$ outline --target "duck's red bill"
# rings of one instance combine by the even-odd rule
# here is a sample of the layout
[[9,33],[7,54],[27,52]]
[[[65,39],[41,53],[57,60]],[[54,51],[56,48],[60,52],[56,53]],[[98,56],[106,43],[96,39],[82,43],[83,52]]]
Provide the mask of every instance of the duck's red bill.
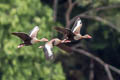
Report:
[[70,40],[65,40],[66,43],[71,42]]
[[92,38],[92,36],[88,35],[88,38]]

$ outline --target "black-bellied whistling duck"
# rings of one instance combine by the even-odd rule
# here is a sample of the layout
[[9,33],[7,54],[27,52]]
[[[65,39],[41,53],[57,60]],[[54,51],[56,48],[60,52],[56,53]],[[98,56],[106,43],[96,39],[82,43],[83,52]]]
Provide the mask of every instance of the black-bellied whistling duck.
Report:
[[61,33],[64,34],[64,38],[66,38],[63,40],[71,40],[69,41],[74,40],[78,40],[86,38],[93,38],[91,36],[87,34],[82,36],[80,33],[81,28],[82,26],[82,22],[80,18],[77,18],[77,19],[74,24],[72,29],[71,30],[69,29],[59,27],[55,27],[56,30]]
[[67,52],[72,52],[72,49],[71,51],[70,47],[67,46],[63,43],[67,43],[67,41],[64,41],[57,38],[55,38],[47,42],[44,46],[40,46],[39,48],[43,48],[43,50],[45,54],[45,56],[47,60],[51,60],[54,59],[54,55],[52,51],[53,46],[56,46],[66,51]]
[[24,46],[28,46],[38,42],[45,42],[49,40],[45,38],[43,38],[39,40],[36,38],[38,31],[39,31],[39,27],[37,26],[36,25],[30,33],[30,35],[27,34],[22,32],[13,32],[12,34],[18,37],[23,40],[23,43],[19,44],[18,47],[19,48],[23,47]]

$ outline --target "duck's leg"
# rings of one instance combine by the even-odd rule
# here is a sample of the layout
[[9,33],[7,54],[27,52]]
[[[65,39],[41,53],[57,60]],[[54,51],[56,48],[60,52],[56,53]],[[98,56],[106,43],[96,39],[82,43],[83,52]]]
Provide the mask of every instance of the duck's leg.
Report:
[[19,45],[18,44],[17,48],[20,48],[24,46],[24,43]]

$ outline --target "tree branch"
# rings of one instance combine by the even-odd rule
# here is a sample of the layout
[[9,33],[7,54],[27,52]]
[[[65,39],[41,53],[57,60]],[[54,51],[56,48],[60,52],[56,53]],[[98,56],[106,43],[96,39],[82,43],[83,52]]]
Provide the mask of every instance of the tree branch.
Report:
[[54,2],[53,9],[54,7],[53,14],[53,19],[56,23],[57,15],[57,10],[58,0],[54,0]]
[[81,17],[89,19],[92,19],[103,23],[116,30],[118,30],[116,26],[109,21],[102,18],[103,17],[95,16],[83,15],[79,16]]
[[119,74],[120,74],[120,70],[113,66],[108,64],[108,67],[115,72]]
[[70,14],[73,8],[77,3],[76,1],[72,3],[72,0],[68,0],[69,7],[68,8],[65,15],[66,23],[66,28],[70,28],[69,27],[68,25],[70,24]]
[[106,6],[95,8],[95,11],[106,10],[116,8],[120,8],[120,5],[119,4],[116,4],[112,5]]
[[109,80],[114,80],[112,76],[111,72],[108,66],[108,64],[104,65],[106,73],[107,73]]
[[90,64],[90,69],[89,76],[89,80],[94,80],[94,71],[93,67],[94,69],[94,64],[93,59],[91,59]]
[[118,30],[115,25],[114,25],[110,22],[102,18],[97,16],[98,17],[89,15],[88,14],[93,11],[97,12],[102,10],[106,10],[116,8],[120,8],[120,5],[118,5],[114,4],[114,5],[105,6],[96,8],[93,8],[78,15],[74,17],[70,20],[70,24],[66,25],[69,26],[75,21],[75,20],[78,16],[81,17],[89,19],[93,19],[97,21],[102,22],[106,24],[112,28],[113,28],[118,31]]
[[105,6],[94,8],[93,8],[82,13],[81,14],[81,15],[86,14],[87,14],[93,11],[97,12],[102,10],[106,10],[116,8],[120,8],[120,5],[118,5],[114,4],[114,5]]
[[[81,16],[81,14],[77,16],[73,18],[76,19],[76,17],[78,17],[78,16],[82,18],[90,19],[101,22],[116,30],[119,32],[119,31],[116,26],[109,21],[102,18],[103,17],[95,16],[86,15],[82,14]],[[72,22],[68,25],[70,26],[72,24],[73,20],[70,21]]]
[[[115,80],[113,79],[112,75],[109,69],[109,68],[117,73],[120,74],[120,70],[116,68],[111,65],[104,62],[103,60],[100,59],[100,58],[93,55],[93,54],[81,49],[77,49],[74,47],[72,48],[73,51],[77,51],[79,53],[84,55],[98,62],[99,63],[105,68],[105,70],[108,76],[109,80]],[[114,69],[118,70],[118,71],[115,71]],[[110,66],[112,66],[112,68]],[[113,69],[114,68],[114,69]]]

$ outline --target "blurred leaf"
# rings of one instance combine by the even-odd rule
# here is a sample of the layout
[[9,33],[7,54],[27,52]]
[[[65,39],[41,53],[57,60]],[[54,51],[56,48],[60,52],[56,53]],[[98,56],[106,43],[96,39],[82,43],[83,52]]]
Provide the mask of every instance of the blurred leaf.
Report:
[[[3,53],[0,54],[0,60],[1,60],[0,64],[0,68],[2,75],[2,80],[8,80],[6,79],[13,80],[37,80],[41,79],[48,80],[65,80],[65,77],[63,73],[62,67],[60,63],[54,63],[47,61],[46,61],[43,50],[38,48],[40,45],[44,45],[46,43],[39,43],[32,46],[27,46],[20,49],[17,49],[17,47],[22,41],[17,37],[13,35],[11,35],[11,32],[24,32],[29,34],[29,33],[33,28],[35,25],[39,26],[40,30],[38,33],[38,37],[39,39],[44,37],[49,39],[49,40],[57,34],[53,34],[53,27],[61,24],[56,23],[55,22],[54,24],[52,15],[53,13],[52,9],[49,6],[41,4],[40,0],[13,0],[9,1],[6,1],[6,3],[4,5],[1,0],[0,3],[0,42],[2,42],[2,44],[0,44],[0,49],[2,48]],[[59,70],[58,71],[54,73],[55,70]]]

